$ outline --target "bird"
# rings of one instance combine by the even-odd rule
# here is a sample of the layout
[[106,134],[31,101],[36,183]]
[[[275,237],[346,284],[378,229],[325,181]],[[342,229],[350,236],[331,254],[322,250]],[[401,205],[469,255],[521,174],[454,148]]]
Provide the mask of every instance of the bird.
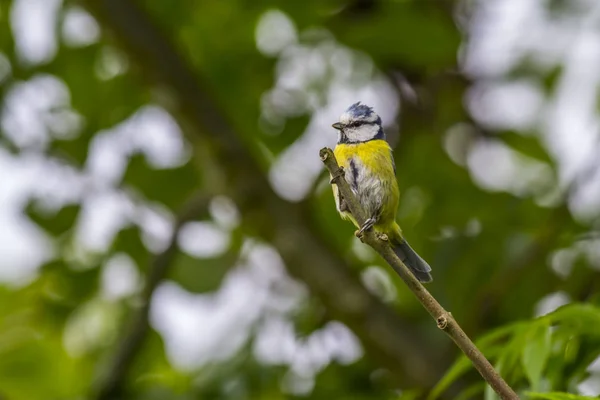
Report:
[[342,171],[343,176],[369,217],[361,227],[350,212],[343,198],[341,197],[333,176],[331,182],[337,210],[343,219],[352,221],[359,230],[357,236],[372,228],[378,232],[386,235],[395,253],[411,271],[418,280],[425,283],[432,281],[431,266],[413,250],[404,237],[396,218],[400,195],[396,174],[396,169],[391,147],[386,140],[380,116],[369,106],[357,102],[348,107],[332,127],[338,131],[338,140],[334,150],[334,154]]

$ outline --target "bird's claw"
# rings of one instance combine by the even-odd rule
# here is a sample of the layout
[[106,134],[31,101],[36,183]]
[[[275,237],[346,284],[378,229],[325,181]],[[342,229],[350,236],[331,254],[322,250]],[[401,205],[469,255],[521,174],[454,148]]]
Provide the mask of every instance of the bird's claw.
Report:
[[361,227],[356,233],[356,236],[360,236],[362,235],[364,231],[371,229],[374,225],[376,221],[374,218],[368,218]]

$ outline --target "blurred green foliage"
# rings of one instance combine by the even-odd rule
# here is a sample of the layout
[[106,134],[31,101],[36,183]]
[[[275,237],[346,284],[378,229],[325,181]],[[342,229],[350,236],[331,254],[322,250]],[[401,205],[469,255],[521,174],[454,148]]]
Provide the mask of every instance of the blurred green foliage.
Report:
[[[150,47],[175,49],[217,111],[222,111],[242,147],[279,194],[273,173],[289,150],[308,136],[311,125],[325,130],[319,111],[332,105],[337,88],[352,102],[366,83],[385,82],[387,101],[400,103],[400,111],[386,122],[403,195],[398,218],[410,242],[432,264],[435,281],[427,288],[457,319],[516,391],[528,399],[580,399],[580,383],[599,376],[591,366],[600,354],[600,311],[598,302],[597,215],[575,219],[571,199],[581,189],[577,180],[565,185],[560,180],[560,164],[544,138],[543,128],[504,129],[482,126],[467,108],[465,99],[481,78],[461,72],[459,60],[471,38],[465,32],[477,2],[344,0],[320,1],[206,1],[120,0],[125,4],[134,3],[164,41],[150,43]],[[24,279],[0,280],[0,399],[19,400],[92,398],[105,382],[122,340],[144,301],[144,281],[172,239],[170,229],[194,194],[230,194],[220,187],[232,181],[231,170],[255,170],[242,158],[223,161],[218,149],[225,132],[210,132],[187,114],[181,100],[197,94],[174,89],[157,71],[163,67],[130,45],[132,36],[144,41],[146,26],[131,11],[108,15],[100,10],[111,0],[55,1],[55,14],[40,0],[0,1],[0,165],[38,166],[27,187],[14,211],[2,199],[2,225],[35,223],[53,249]],[[338,218],[324,174],[309,177],[306,194],[283,205],[301,214],[299,232],[316,232],[321,248],[374,294],[381,309],[392,310],[415,341],[408,344],[429,363],[420,380],[396,374],[379,361],[396,357],[397,365],[412,363],[376,349],[372,315],[379,315],[379,307],[355,316],[351,296],[335,293],[343,302],[327,302],[314,281],[291,271],[293,284],[278,275],[266,286],[282,305],[270,300],[250,323],[230,326],[243,338],[235,351],[218,353],[223,342],[210,349],[220,356],[183,366],[178,364],[156,316],[151,313],[150,326],[121,379],[119,396],[130,399],[419,399],[494,399],[468,362],[436,327],[408,290],[374,254],[353,239],[353,227]],[[283,249],[304,244],[288,242],[267,218],[280,218],[271,192],[230,199],[233,210],[215,210],[215,203],[196,212],[193,219],[207,224],[224,237],[224,249],[210,254],[175,246],[164,276],[158,277],[211,304],[236,295],[226,284],[247,271],[251,243],[276,247],[287,262]],[[324,348],[308,350],[310,341],[340,316],[353,330],[365,353],[349,361],[331,356],[312,376],[299,374],[288,361],[265,361],[256,350],[264,327],[273,315],[288,321],[299,344],[293,360],[320,359]],[[509,184],[486,187],[470,159],[477,144],[508,148],[520,168]],[[290,21],[295,36],[283,48],[269,55],[257,48],[257,25],[274,9]],[[29,61],[18,24],[35,31],[36,12],[51,13],[48,32],[41,23],[38,34],[56,44],[56,52],[38,61]],[[501,78],[507,81],[530,76],[541,82],[550,100],[563,70],[536,68],[525,59]],[[124,255],[140,279],[125,295],[111,297],[106,289],[124,277],[108,278],[110,262]],[[15,89],[47,78],[64,88],[67,98],[46,107],[41,103],[52,94],[41,89],[17,100]],[[324,131],[300,157],[308,162],[293,165],[299,175],[318,163],[317,148],[334,141],[332,132]],[[85,231],[107,219],[118,221],[104,243],[86,242]],[[269,98],[295,67],[304,87],[283,89],[284,97]],[[7,257],[0,261],[0,271],[17,271],[21,259]],[[557,298],[572,303],[540,317],[549,301]],[[525,163],[534,163],[545,171],[526,182]],[[65,26],[74,13],[86,16],[71,35]],[[263,211],[235,217],[244,200]],[[164,113],[160,127],[142,118],[159,110]],[[168,131],[175,141],[152,138],[153,129]],[[63,121],[67,112],[77,113],[81,123],[70,125]],[[0,192],[9,190],[10,173],[0,175]],[[43,126],[41,137],[28,133],[34,120]],[[260,302],[258,290],[242,300],[250,306]],[[354,65],[345,81],[338,75],[348,64]],[[83,41],[97,23],[98,35]],[[552,11],[568,18],[572,9]],[[198,325],[197,338],[208,334]],[[116,28],[119,19],[129,30]],[[14,235],[3,227],[3,237]]]

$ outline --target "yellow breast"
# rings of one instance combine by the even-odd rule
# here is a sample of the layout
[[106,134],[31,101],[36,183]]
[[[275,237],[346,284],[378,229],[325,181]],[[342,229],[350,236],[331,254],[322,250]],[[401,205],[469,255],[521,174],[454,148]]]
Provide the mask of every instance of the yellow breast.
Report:
[[[334,150],[335,155],[339,165],[345,169],[347,181],[355,184],[358,197],[368,213],[370,207],[372,212],[379,212],[379,220],[375,227],[385,232],[390,232],[395,225],[395,219],[399,198],[399,190],[395,175],[393,160],[390,147],[385,140],[372,140],[367,142],[352,144],[338,144]],[[353,182],[354,167],[363,168],[357,175],[358,180]],[[356,222],[349,213],[341,213],[343,218],[348,219],[358,226]],[[336,202],[339,202],[337,187],[333,184],[333,189]],[[353,166],[349,165],[353,159],[357,160]]]
[[339,165],[347,169],[350,161],[353,157],[358,157],[366,168],[372,171],[378,171],[389,174],[395,175],[393,171],[393,163],[391,153],[391,149],[388,143],[384,140],[372,140],[367,142],[354,144],[339,144],[335,147],[334,152]]

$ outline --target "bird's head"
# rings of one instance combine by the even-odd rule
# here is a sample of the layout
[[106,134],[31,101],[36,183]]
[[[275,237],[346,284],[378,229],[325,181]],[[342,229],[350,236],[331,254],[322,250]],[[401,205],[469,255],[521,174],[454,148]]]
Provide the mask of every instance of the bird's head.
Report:
[[385,135],[381,123],[381,118],[375,113],[371,107],[357,102],[349,107],[340,117],[340,121],[333,124],[332,126],[339,131],[338,139],[338,143],[357,143],[369,141],[375,139],[385,139]]

